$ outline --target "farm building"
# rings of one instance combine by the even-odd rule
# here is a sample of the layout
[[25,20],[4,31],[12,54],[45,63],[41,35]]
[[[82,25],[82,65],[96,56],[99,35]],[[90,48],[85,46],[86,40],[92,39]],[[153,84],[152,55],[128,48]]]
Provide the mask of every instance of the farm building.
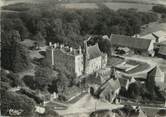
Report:
[[166,46],[160,46],[159,50],[159,54],[166,58]]
[[165,31],[160,30],[155,32],[139,37],[142,38],[149,39],[153,41],[154,43],[155,54],[160,56],[166,58],[166,31]]
[[166,41],[166,31],[164,31],[160,30],[155,32],[139,37],[145,39],[155,40],[156,43],[160,43],[161,42]]
[[116,97],[119,93],[120,87],[121,89],[120,83],[118,79],[112,79],[108,80],[105,84],[104,82],[103,85],[101,85],[95,93],[95,95],[97,95],[100,99],[105,100],[106,100],[112,103],[114,100],[115,102]]
[[123,35],[112,34],[110,38],[110,41],[112,45],[113,50],[115,50],[119,48],[128,48],[132,51],[137,54],[145,55],[149,55],[153,56],[154,54],[154,43],[153,41],[149,39],[145,39],[134,37],[127,36]]
[[164,41],[156,44],[157,54],[158,55],[164,58],[166,58],[166,41]]

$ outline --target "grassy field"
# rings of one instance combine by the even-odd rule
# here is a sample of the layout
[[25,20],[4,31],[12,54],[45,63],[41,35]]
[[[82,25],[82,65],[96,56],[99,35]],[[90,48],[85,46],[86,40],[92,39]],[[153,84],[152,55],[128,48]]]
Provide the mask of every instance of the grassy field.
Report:
[[122,9],[127,9],[134,8],[138,10],[139,11],[150,11],[151,10],[153,5],[149,4],[134,3],[120,3],[116,2],[118,3],[114,2],[116,3],[112,2],[107,2],[103,4],[106,4],[104,5],[111,9],[115,10]]
[[[138,11],[149,11],[151,10],[153,5],[149,4],[132,3],[128,3],[112,2],[106,2],[102,4],[106,5],[105,6],[109,8],[114,10],[123,9],[129,9],[131,8],[138,9]],[[100,7],[95,3],[64,3],[60,5],[63,7],[69,9],[96,9]]]
[[[147,11],[151,10],[151,9],[153,5],[151,3],[161,3],[166,5],[165,0],[164,1],[162,0],[151,0],[153,1],[149,0],[104,0],[104,2],[102,1],[103,4],[109,8],[115,10],[121,9],[125,9],[134,8],[139,10],[140,11]],[[68,2],[62,3],[61,4],[62,7],[69,9],[97,9],[98,7],[97,3],[98,4],[99,2],[97,1],[100,1],[101,4],[101,0],[89,0],[90,1],[82,0],[77,1],[75,0],[68,0]],[[10,0],[6,1],[4,0],[0,2],[1,6],[6,5],[23,2],[26,3],[32,3],[36,4],[41,3],[45,4],[46,3],[51,3],[55,2],[55,3],[59,0],[47,0],[49,1],[45,0]],[[151,4],[143,4],[145,3],[149,3]]]
[[61,4],[61,6],[67,9],[97,9],[98,7],[99,6],[95,3],[63,3],[65,4]]

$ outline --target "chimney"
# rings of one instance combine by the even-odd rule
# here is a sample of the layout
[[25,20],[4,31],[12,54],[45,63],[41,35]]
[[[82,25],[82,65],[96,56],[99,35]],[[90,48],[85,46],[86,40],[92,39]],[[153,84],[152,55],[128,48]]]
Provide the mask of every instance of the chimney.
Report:
[[60,49],[61,49],[65,46],[63,44],[60,44]]
[[54,48],[51,48],[51,64],[54,65]]
[[68,49],[69,49],[69,46],[64,46]]
[[70,46],[70,52],[74,51],[73,50],[72,46],[71,48]]
[[58,47],[57,46],[56,42],[55,44],[54,42],[54,48]]
[[102,38],[105,39],[109,39],[108,35],[103,35]]
[[73,49],[74,56],[75,55],[78,53],[76,49]]
[[80,45],[79,48],[79,54],[82,54],[82,50]]
[[158,43],[159,41],[159,37],[157,36],[153,33],[152,34],[155,38],[155,42]]
[[52,46],[52,42],[49,42],[49,46]]
[[87,72],[87,67],[89,55],[88,56],[88,51],[87,40],[85,40],[84,43],[84,48],[83,52],[84,60],[84,74],[88,73]]

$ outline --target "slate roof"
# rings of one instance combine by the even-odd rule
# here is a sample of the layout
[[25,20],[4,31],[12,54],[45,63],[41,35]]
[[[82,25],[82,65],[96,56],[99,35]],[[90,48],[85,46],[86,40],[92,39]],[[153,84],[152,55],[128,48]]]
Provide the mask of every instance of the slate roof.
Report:
[[166,109],[162,109],[157,112],[157,117],[162,117],[166,116]]
[[141,107],[141,110],[149,117],[156,117],[156,115],[160,115],[162,114],[158,114],[160,110],[156,108],[145,108]]
[[119,80],[121,87],[126,87],[127,83],[127,79],[123,78],[119,78]]
[[137,111],[131,107],[124,107],[117,109],[113,110],[113,112],[117,113],[120,117],[147,117],[144,113],[140,111],[140,112]]
[[166,40],[166,31],[160,30],[152,33],[150,33],[146,35],[140,37],[142,38],[156,40],[154,39],[159,38],[159,42],[164,42],[162,41]]
[[151,32],[150,34],[144,35],[139,38],[142,38],[154,40],[156,39],[152,34]]
[[95,45],[87,47],[87,51],[89,55],[89,59],[93,59],[96,58],[100,56],[102,56],[103,53],[100,51],[98,44],[95,44]]
[[166,41],[165,41],[158,43],[158,45],[162,45],[166,46]]
[[[119,87],[120,89],[120,84],[118,79],[115,80],[111,79],[108,81],[106,81],[108,82],[101,87],[102,91],[100,94],[100,95],[104,95],[105,96],[112,92],[116,92],[114,91],[118,89]],[[110,98],[112,98],[111,96]]]
[[126,47],[134,49],[143,50],[148,50],[149,46],[150,46],[151,40],[149,39],[138,38],[122,35],[112,34],[111,37],[111,44],[114,46],[119,46]]
[[159,42],[165,41],[166,39],[166,31],[160,30],[156,32],[153,32],[153,34],[159,38],[160,38]]
[[162,55],[165,55],[166,57],[166,46],[160,46],[159,48],[159,52],[158,53]]

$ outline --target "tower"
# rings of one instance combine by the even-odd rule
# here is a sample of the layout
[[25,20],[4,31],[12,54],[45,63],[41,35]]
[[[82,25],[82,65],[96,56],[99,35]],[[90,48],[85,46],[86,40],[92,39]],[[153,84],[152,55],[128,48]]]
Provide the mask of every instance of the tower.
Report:
[[53,46],[51,42],[49,42],[49,45],[51,49],[51,65],[54,65],[54,44]]
[[88,59],[89,58],[88,49],[87,40],[85,40],[84,43],[84,49],[83,53],[84,63],[84,71],[83,69],[85,75],[87,73],[86,70],[87,72]]

